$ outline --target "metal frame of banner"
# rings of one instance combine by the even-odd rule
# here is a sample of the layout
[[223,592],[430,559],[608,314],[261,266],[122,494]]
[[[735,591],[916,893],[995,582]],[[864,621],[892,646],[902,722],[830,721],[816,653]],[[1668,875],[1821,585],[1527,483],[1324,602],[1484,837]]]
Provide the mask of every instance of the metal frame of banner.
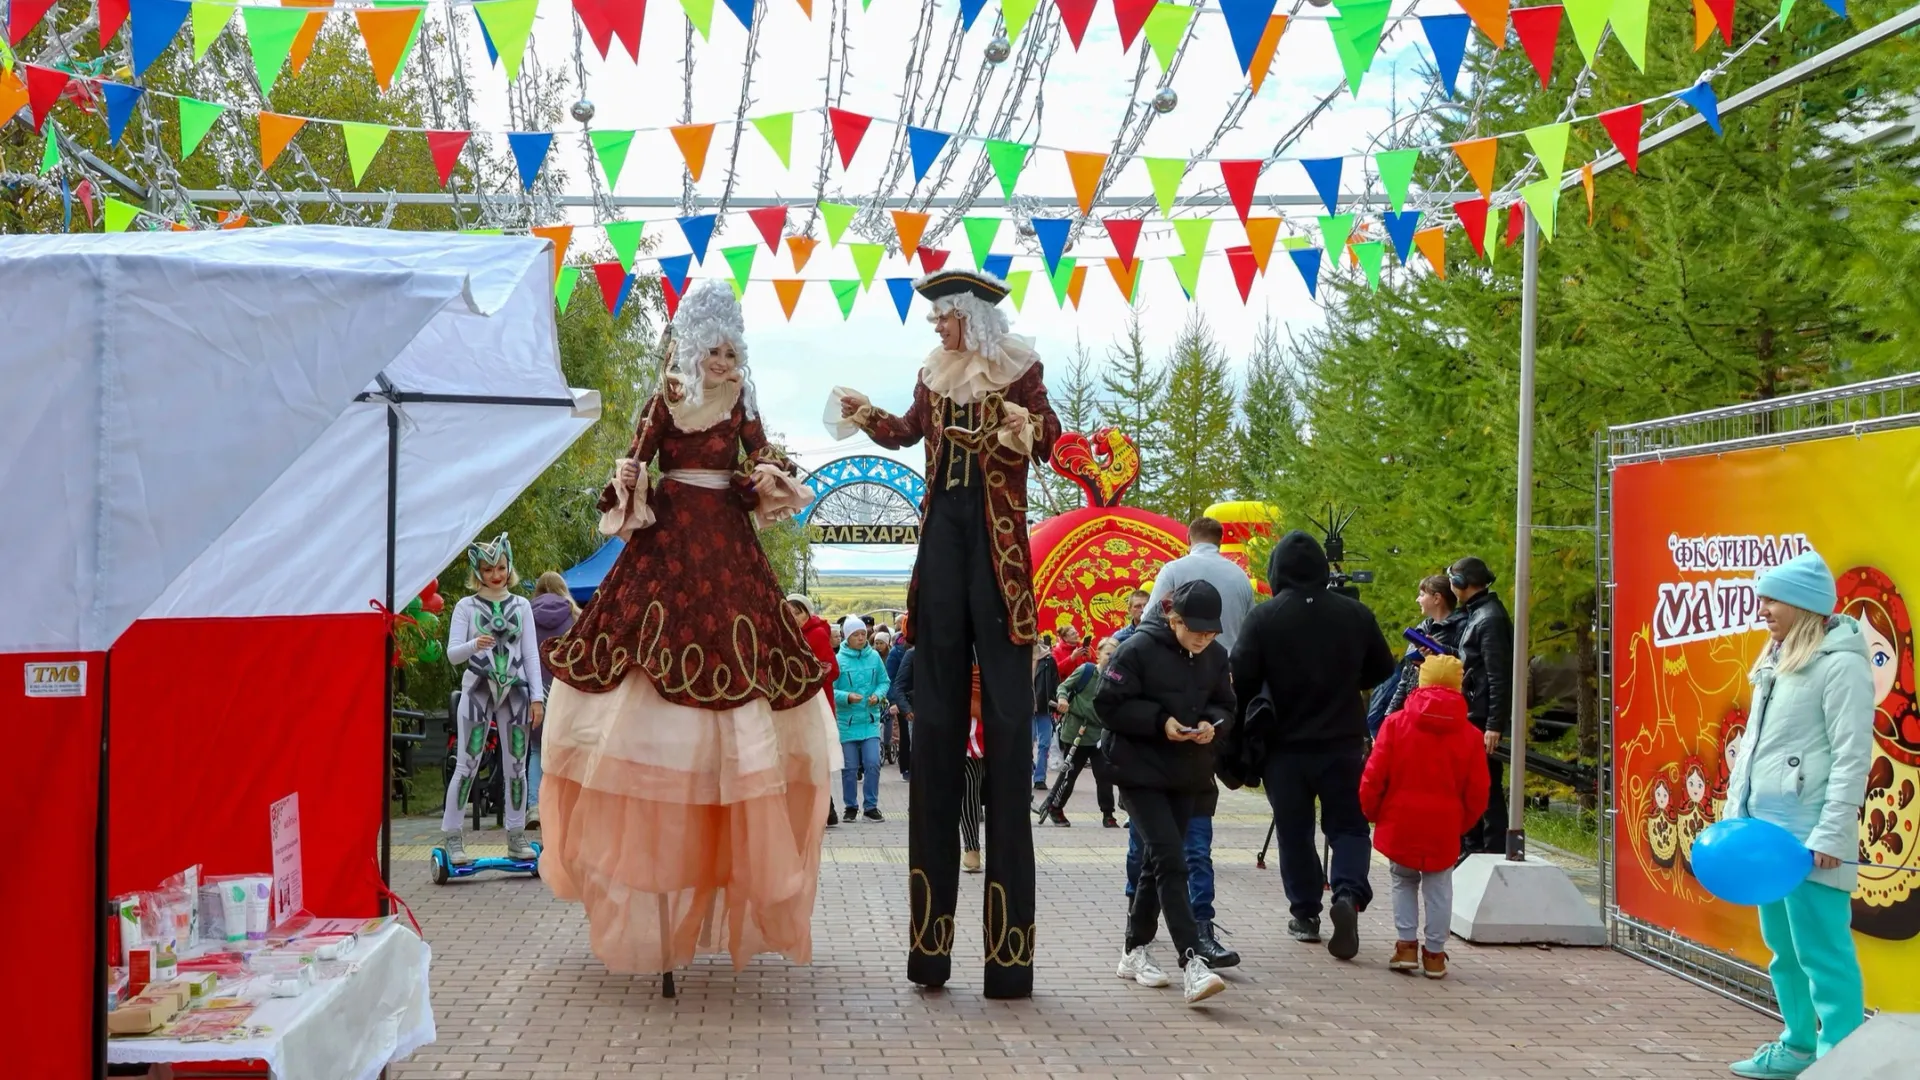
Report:
[[1604,756],[1599,870],[1604,914],[1612,947],[1673,975],[1777,1017],[1770,981],[1764,968],[1692,940],[1674,930],[1624,913],[1619,907],[1614,869],[1618,831],[1612,750],[1614,745],[1613,643],[1615,635],[1612,471],[1620,466],[1920,426],[1920,372],[1839,387],[1613,427],[1596,435],[1594,479],[1595,501],[1595,592],[1602,752]]

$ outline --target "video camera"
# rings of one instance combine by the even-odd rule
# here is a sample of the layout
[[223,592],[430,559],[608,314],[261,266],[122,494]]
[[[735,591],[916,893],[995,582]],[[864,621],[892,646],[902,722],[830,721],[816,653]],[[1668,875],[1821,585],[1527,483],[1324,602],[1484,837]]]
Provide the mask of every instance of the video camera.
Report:
[[1365,561],[1365,556],[1358,554],[1348,555],[1345,549],[1343,533],[1357,512],[1350,510],[1341,513],[1331,502],[1325,510],[1326,520],[1322,522],[1309,518],[1310,522],[1323,532],[1323,547],[1330,565],[1329,589],[1358,600],[1357,585],[1373,583],[1374,575],[1370,570],[1347,571],[1343,564],[1348,561]]

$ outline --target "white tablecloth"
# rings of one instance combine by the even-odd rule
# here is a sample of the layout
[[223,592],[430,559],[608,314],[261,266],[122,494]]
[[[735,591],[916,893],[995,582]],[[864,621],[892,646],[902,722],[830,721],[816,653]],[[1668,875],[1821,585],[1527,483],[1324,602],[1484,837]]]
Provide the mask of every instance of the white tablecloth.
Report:
[[359,966],[350,976],[322,983],[299,998],[273,999],[259,1005],[247,1023],[271,1030],[265,1037],[228,1042],[184,1042],[161,1038],[113,1038],[108,1045],[109,1062],[129,1064],[251,1060],[265,1060],[276,1080],[372,1080],[386,1066],[435,1041],[436,1033],[429,992],[430,948],[408,928],[395,924],[362,939],[351,960]]

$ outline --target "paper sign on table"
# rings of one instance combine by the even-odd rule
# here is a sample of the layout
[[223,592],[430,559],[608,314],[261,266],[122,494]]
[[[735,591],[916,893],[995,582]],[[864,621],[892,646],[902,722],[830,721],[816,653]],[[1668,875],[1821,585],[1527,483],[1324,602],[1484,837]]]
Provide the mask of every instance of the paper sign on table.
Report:
[[304,888],[302,850],[297,791],[273,803],[270,808],[270,828],[273,880],[273,900],[272,924],[277,926],[304,910]]

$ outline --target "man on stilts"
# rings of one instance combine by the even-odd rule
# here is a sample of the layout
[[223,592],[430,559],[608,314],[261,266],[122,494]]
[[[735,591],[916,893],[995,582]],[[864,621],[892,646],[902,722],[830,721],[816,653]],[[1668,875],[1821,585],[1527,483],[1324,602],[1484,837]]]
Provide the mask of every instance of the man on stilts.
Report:
[[919,549],[908,599],[908,636],[914,646],[915,724],[909,831],[911,929],[907,977],[924,987],[939,988],[949,980],[960,855],[958,835],[973,667],[979,666],[986,763],[985,996],[1020,999],[1032,995],[1035,914],[1033,837],[1027,818],[1031,770],[1031,656],[1038,632],[1026,517],[1028,461],[1046,462],[1061,429],[1046,394],[1041,363],[1029,340],[1012,334],[999,304],[1008,294],[1007,284],[990,274],[951,269],[921,278],[914,287],[934,305],[930,316],[941,341],[923,363],[908,411],[899,417],[875,408],[863,394],[836,387],[827,409],[828,430],[841,439],[861,430],[883,447],[898,449],[926,441],[927,481]]

